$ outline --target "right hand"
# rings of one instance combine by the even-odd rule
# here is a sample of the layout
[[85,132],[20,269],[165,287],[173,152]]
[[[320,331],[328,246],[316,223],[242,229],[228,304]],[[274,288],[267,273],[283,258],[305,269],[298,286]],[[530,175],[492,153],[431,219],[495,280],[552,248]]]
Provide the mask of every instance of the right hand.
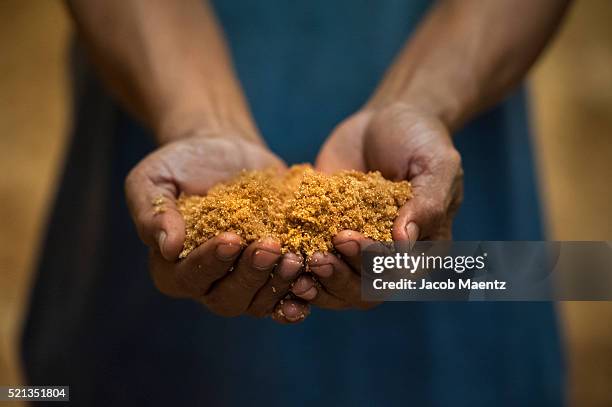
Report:
[[243,243],[236,233],[225,232],[205,242],[179,262],[178,257],[185,241],[185,223],[176,206],[176,199],[182,193],[204,195],[214,184],[227,180],[243,169],[285,168],[285,164],[262,144],[238,137],[204,134],[196,135],[166,144],[143,159],[129,174],[125,184],[128,206],[140,237],[150,248],[150,271],[156,286],[164,294],[175,297],[192,298],[202,303],[215,314],[230,317],[245,314],[258,317],[274,314],[274,319],[282,323],[299,322],[310,313],[307,302],[297,299],[283,300],[290,291],[290,286],[303,267],[303,258],[291,253],[281,255],[279,243],[269,239],[252,243],[243,249]]
[[[460,156],[453,145],[449,129],[436,117],[402,103],[396,103],[385,108],[363,110],[343,121],[332,133],[323,146],[317,158],[316,169],[331,173],[346,169],[365,171],[380,171],[385,178],[396,181],[406,180],[411,182],[414,196],[400,208],[392,230],[393,241],[440,240],[451,240],[452,221],[463,197],[463,173]],[[293,288],[293,294],[322,308],[341,309],[349,308],[368,309],[376,304],[361,300],[361,249],[373,242],[355,231],[342,231],[333,238],[334,249],[341,257],[328,253],[316,253],[310,258],[308,266],[313,273],[300,276]],[[312,276],[318,278],[318,286]]]

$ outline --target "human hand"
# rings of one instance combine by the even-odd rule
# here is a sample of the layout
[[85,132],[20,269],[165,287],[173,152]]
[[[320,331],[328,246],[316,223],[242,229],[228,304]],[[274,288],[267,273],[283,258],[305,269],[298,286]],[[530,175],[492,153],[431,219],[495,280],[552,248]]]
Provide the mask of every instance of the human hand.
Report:
[[448,130],[443,122],[432,116],[403,104],[396,104],[377,111],[366,110],[356,114],[339,125],[323,146],[316,162],[316,168],[326,172],[333,172],[343,169],[356,169],[362,171],[380,171],[385,178],[396,181],[407,180],[411,182],[414,197],[401,208],[393,228],[393,240],[446,240],[451,239],[452,220],[462,200],[463,192],[463,174],[460,155],[454,147]]
[[[194,250],[183,260],[177,261],[185,239],[185,224],[176,206],[176,198],[182,193],[203,195],[214,185],[231,177],[243,169],[284,168],[285,164],[261,144],[238,137],[200,134],[166,144],[145,158],[131,171],[126,180],[126,195],[131,214],[141,239],[150,247],[150,271],[157,288],[168,296],[192,298],[202,303],[214,313],[229,317],[244,314],[261,317],[271,314],[277,304],[288,294],[291,283],[302,269],[303,261],[300,256],[289,253],[281,256],[279,243],[268,239],[253,243],[244,248],[240,236],[234,233],[223,233],[207,241]],[[309,312],[308,306],[302,300],[285,300],[280,306],[283,311],[281,317],[275,312],[275,320],[288,323],[302,320]]]
[[292,286],[292,293],[298,297],[322,308],[337,309],[345,309],[352,308],[366,310],[378,304],[374,302],[363,301],[361,297],[361,253],[362,249],[375,242],[354,231],[346,231],[339,232],[333,239],[334,247],[339,255],[318,252],[307,258],[307,266],[311,273],[303,273]]
[[[381,109],[361,111],[341,123],[332,133],[323,146],[316,160],[316,168],[325,172],[334,172],[345,169],[353,169],[363,171],[380,171],[385,178],[397,181],[408,180],[412,185],[414,197],[401,208],[394,223],[392,234],[394,241],[445,240],[451,239],[452,220],[461,202],[463,189],[461,159],[451,140],[449,132],[445,125],[433,116],[403,104],[394,104]],[[355,231],[343,231],[334,238],[334,246],[341,258],[328,253],[318,253],[309,258],[308,265],[320,283],[319,287],[311,276],[305,275],[299,278],[294,285],[293,291],[297,296],[326,308],[369,307],[361,301],[360,288],[361,269],[360,252],[370,241]]]

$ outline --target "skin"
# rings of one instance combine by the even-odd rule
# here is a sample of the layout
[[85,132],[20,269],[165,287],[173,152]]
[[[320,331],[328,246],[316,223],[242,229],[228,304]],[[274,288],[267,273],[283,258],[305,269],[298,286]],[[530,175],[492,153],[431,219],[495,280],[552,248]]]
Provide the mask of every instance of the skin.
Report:
[[[150,247],[150,271],[155,284],[162,293],[175,297],[191,298],[201,303],[214,313],[225,316],[249,315],[258,317],[271,315],[280,323],[300,323],[309,313],[309,304],[290,295],[289,287],[303,268],[303,259],[295,254],[280,255],[279,243],[266,240],[246,246],[236,234],[225,233],[203,244],[182,261],[177,261],[184,239],[184,223],[175,206],[175,200],[181,194],[205,194],[212,185],[231,177],[242,169],[285,168],[285,164],[269,150],[259,133],[234,73],[223,36],[209,6],[198,0],[167,1],[163,0],[107,0],[103,2],[74,0],[67,2],[80,36],[95,66],[111,91],[127,109],[154,133],[159,149],[145,158],[130,172],[125,182],[126,198],[134,223],[142,241]],[[153,202],[163,196],[163,211],[157,211]]]
[[[135,167],[126,180],[126,197],[140,237],[151,249],[151,274],[158,288],[168,295],[193,298],[221,316],[270,315],[281,323],[301,322],[309,313],[308,302],[330,309],[366,309],[376,305],[360,301],[360,249],[369,241],[355,231],[343,231],[334,238],[335,254],[318,252],[305,261],[293,254],[280,257],[278,242],[264,240],[245,247],[236,234],[224,233],[200,246],[180,262],[176,262],[184,239],[184,225],[173,203],[180,193],[205,193],[214,183],[225,180],[243,168],[285,167],[281,160],[269,151],[259,134],[233,70],[223,35],[208,4],[199,0],[109,0],[102,2],[73,0],[68,3],[82,39],[108,87],[134,115],[153,131],[161,147]],[[463,197],[461,157],[454,147],[451,135],[472,117],[502,99],[522,79],[553,34],[567,8],[567,0],[440,0],[430,11],[395,60],[368,103],[338,125],[322,147],[315,164],[320,171],[333,172],[341,169],[378,170],[389,179],[411,181],[415,196],[401,208],[392,231],[394,240],[451,239],[452,219]],[[151,203],[161,195],[166,209],[160,213]],[[304,265],[313,273],[299,275]]]
[[[454,147],[446,127],[437,119],[405,105],[394,105],[376,113],[368,111],[358,113],[339,125],[324,145],[316,161],[317,168],[323,171],[332,172],[347,168],[363,171],[377,169],[389,180],[411,180],[415,197],[406,203],[400,210],[392,232],[394,240],[450,240],[453,217],[460,205],[463,195],[463,173],[460,156]],[[334,246],[340,257],[327,253],[317,253],[310,258],[308,264],[321,285],[317,289],[315,280],[310,276],[301,276],[292,291],[300,297],[324,308],[340,309],[350,307],[362,309],[375,305],[361,302],[360,263],[361,248],[373,242],[354,231],[343,231],[334,238]]]
[[[490,1],[461,0],[438,2],[403,49],[370,100],[358,111],[340,123],[325,142],[316,160],[316,168],[327,173],[349,168],[362,171],[379,170],[387,179],[411,181],[415,195],[400,210],[392,230],[393,240],[450,240],[452,236],[452,220],[463,199],[463,173],[460,156],[452,143],[452,134],[473,116],[499,101],[522,79],[556,29],[569,3],[561,0],[527,1]],[[338,255],[318,252],[307,261],[313,275],[302,275],[294,285],[293,292],[299,297],[324,308],[337,309],[355,308],[366,309],[376,305],[361,301],[360,282],[361,275],[360,249],[372,243],[356,231],[343,231],[334,238],[334,247]]]
[[[225,232],[197,247],[184,261],[176,261],[182,248],[185,237],[185,224],[175,205],[175,200],[179,193],[194,194],[205,194],[211,186],[230,177],[243,168],[260,169],[272,167],[284,168],[284,164],[260,144],[247,141],[243,138],[222,136],[211,134],[196,134],[168,144],[146,157],[131,171],[126,180],[126,192],[129,208],[141,239],[152,248],[150,255],[150,271],[157,288],[166,295],[181,298],[191,298],[203,304],[212,312],[222,316],[231,317],[243,314],[258,317],[270,315],[276,306],[289,292],[290,286],[303,267],[303,258],[290,252],[281,256],[280,243],[267,239],[245,246],[238,234]],[[308,314],[308,305],[299,300],[283,301],[279,322],[291,323],[301,320]],[[161,198],[163,202],[161,211],[151,203]],[[200,159],[205,154],[211,157],[207,160]]]

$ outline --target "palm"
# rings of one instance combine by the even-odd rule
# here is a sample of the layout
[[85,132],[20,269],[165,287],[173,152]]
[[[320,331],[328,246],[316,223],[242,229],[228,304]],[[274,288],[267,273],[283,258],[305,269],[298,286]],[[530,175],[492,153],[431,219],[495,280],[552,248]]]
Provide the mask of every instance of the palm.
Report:
[[396,220],[393,233],[395,239],[402,240],[408,237],[404,225],[411,220],[419,226],[421,238],[438,239],[450,239],[452,219],[462,199],[462,172],[460,155],[454,147],[448,129],[438,118],[405,105],[398,104],[378,111],[363,111],[352,116],[339,125],[325,144],[317,160],[317,165],[321,170],[333,172],[342,169],[355,169],[365,171],[380,171],[385,178],[392,180],[409,180],[412,184],[414,196],[400,211]]
[[328,138],[322,147],[316,159],[315,166],[318,170],[329,173],[333,173],[342,170],[353,169],[351,170],[367,171],[365,159],[363,152],[364,137],[370,117],[369,113],[359,113],[342,122],[332,133]]
[[167,145],[150,156],[143,162],[147,167],[149,175],[154,183],[169,189],[176,197],[179,193],[194,194],[205,194],[210,187],[233,176],[242,169],[260,169],[268,167],[284,167],[284,163],[262,146],[236,138],[210,138],[195,137],[172,143]]
[[[210,187],[233,176],[243,169],[255,170],[270,167],[283,168],[284,164],[261,144],[234,137],[200,136],[180,140],[166,145],[148,156],[133,169],[126,180],[126,195],[132,216],[142,240],[153,249],[150,253],[150,269],[154,282],[161,292],[171,296],[192,298],[204,304],[212,311],[220,315],[233,316],[244,314],[259,316],[269,315],[277,304],[282,311],[276,319],[280,322],[299,322],[308,314],[308,305],[293,299],[281,302],[302,267],[301,258],[290,253],[282,255],[279,243],[270,239],[254,242],[245,247],[239,235],[230,232],[222,233],[204,242],[180,262],[176,261],[185,241],[185,223],[176,205],[176,198],[180,194],[206,194]],[[161,199],[164,205],[164,211],[158,211],[154,203]]]
[[441,157],[446,156],[447,151],[453,148],[447,130],[437,119],[406,109],[395,109],[378,113],[366,111],[354,115],[343,122],[334,130],[320,151],[316,163],[317,168],[326,172],[333,172],[344,169],[353,169],[363,171],[381,171],[387,178],[397,180],[410,179],[417,175],[422,165],[432,166]]
[[[454,147],[447,128],[438,118],[402,104],[397,104],[378,111],[368,110],[361,111],[342,122],[332,133],[322,147],[315,163],[317,169],[331,173],[346,169],[365,171],[380,171],[388,180],[411,180],[414,196],[399,211],[392,230],[393,240],[450,239],[452,219],[462,197],[462,173],[460,156]],[[372,242],[355,231],[343,231],[334,237],[334,248],[341,256],[317,253],[310,258],[309,267],[320,283],[314,303],[325,308],[342,309],[347,307],[366,308],[374,304],[362,301],[360,289],[361,248]],[[309,279],[310,286],[317,285],[309,275],[300,279]],[[295,286],[306,284],[298,280]]]

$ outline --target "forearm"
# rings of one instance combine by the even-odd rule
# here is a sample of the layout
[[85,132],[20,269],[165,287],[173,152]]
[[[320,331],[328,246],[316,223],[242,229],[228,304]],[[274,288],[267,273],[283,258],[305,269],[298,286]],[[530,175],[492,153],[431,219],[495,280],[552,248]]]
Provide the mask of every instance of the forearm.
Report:
[[489,1],[469,0],[441,0],[431,11],[398,57],[368,105],[375,108],[398,102],[408,104],[440,118],[451,129],[456,129],[477,113],[497,102],[522,79],[552,36],[561,19],[570,0],[493,0]]
[[240,86],[234,73],[222,33],[216,21],[211,7],[199,0],[168,1],[164,0],[107,0],[103,1],[72,0],[68,2],[79,32],[103,78],[123,104],[154,131],[161,144],[194,131],[233,133],[254,140],[260,140]]

